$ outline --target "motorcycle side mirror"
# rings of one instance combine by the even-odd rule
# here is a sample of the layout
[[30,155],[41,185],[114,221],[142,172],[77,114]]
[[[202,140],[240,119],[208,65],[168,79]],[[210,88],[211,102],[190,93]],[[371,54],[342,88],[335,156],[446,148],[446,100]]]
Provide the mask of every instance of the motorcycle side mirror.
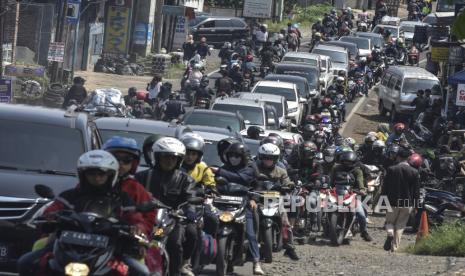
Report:
[[45,185],[41,184],[38,184],[34,186],[34,191],[35,189],[36,194],[44,198],[49,199],[54,199],[55,197],[55,195],[52,189],[49,187]]
[[215,177],[215,181],[217,185],[221,185],[224,186],[228,184],[229,183],[226,178],[220,176],[216,176],[218,177]]
[[194,198],[189,198],[188,201],[189,204],[195,205],[199,205],[203,203],[204,202],[204,198],[200,197],[192,197]]

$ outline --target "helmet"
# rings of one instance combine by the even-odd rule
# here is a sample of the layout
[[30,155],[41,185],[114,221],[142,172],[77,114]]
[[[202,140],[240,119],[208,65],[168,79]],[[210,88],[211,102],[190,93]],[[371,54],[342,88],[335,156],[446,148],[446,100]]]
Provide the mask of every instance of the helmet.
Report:
[[102,171],[111,173],[113,175],[108,179],[107,188],[113,188],[116,184],[118,177],[119,164],[115,157],[110,153],[106,151],[100,150],[93,150],[85,153],[80,156],[77,163],[77,169],[80,183],[85,187],[87,186],[87,180],[84,175],[85,171],[92,169],[97,169]]
[[334,146],[328,146],[323,152],[323,158],[324,162],[329,163],[330,163],[334,162],[336,153],[336,147]]
[[332,103],[332,102],[331,98],[327,97],[326,97],[322,99],[322,105],[327,106],[331,105]]
[[232,46],[230,42],[225,42],[224,45],[224,47],[230,49]]
[[226,154],[226,151],[231,145],[235,143],[239,143],[239,139],[238,141],[236,138],[228,137],[230,138],[226,138],[218,142],[217,147],[217,151],[220,158],[223,163],[225,163],[227,162],[225,152]]
[[315,134],[315,143],[319,145],[320,145],[325,141],[326,135],[323,131],[317,131]]
[[193,67],[194,68],[192,69],[199,70],[203,67],[198,63],[195,63]]
[[[239,142],[235,142],[228,147],[225,152],[226,159],[225,161],[231,165],[234,166],[242,165],[246,164],[248,155],[249,153],[245,145]],[[240,163],[234,164],[234,162],[231,162],[231,159],[237,157],[235,158],[240,157]]]
[[348,11],[349,13],[352,11],[351,7],[348,7],[347,9],[347,13]]
[[395,160],[393,159],[397,158],[397,156],[400,150],[400,146],[396,144],[392,144],[387,150],[388,158],[392,160]]
[[154,163],[153,165],[152,147],[155,142],[159,139],[163,137],[162,135],[154,134],[145,138],[142,148],[143,156],[144,154],[144,160],[146,164],[150,167],[153,167]]
[[315,114],[311,115],[307,115],[305,119],[306,123],[311,124],[317,124],[319,123],[321,119],[321,115],[319,114]]
[[406,127],[403,123],[399,123],[395,124],[393,128],[395,133],[398,135],[399,135],[404,132],[404,131]]
[[149,94],[145,91],[137,91],[136,94],[137,100],[142,101],[143,101],[147,98],[147,94]]
[[133,155],[138,159],[140,156],[140,152],[139,148],[135,139],[117,136],[114,136],[107,140],[103,146],[103,150],[111,152],[119,151],[123,151]]
[[376,140],[373,144],[373,149],[380,148],[384,149],[386,147],[385,142],[380,140]]
[[355,152],[351,151],[345,151],[347,152],[342,152],[339,158],[339,162],[343,165],[349,168],[353,168],[358,160],[357,154]]
[[264,143],[266,144],[262,144],[258,149],[258,156],[260,160],[269,159],[276,161],[278,160],[281,152],[280,151],[279,147],[274,144],[270,143]]
[[366,135],[368,136],[365,136],[364,140],[365,144],[372,144],[377,140],[376,136],[370,135]]
[[353,150],[356,144],[356,142],[354,138],[350,137],[346,138],[345,141],[346,145],[352,148]]
[[361,57],[359,61],[360,61],[360,64],[366,64],[367,60],[367,58],[365,57]]
[[259,135],[264,133],[264,130],[257,126],[251,126],[247,128],[247,134],[248,138],[257,139],[260,137],[261,136]]
[[159,160],[160,155],[170,155],[178,157],[177,169],[180,165],[186,153],[186,149],[183,143],[177,139],[176,138],[168,137],[164,137],[159,139],[154,143],[152,147],[153,155],[155,161],[155,165],[159,164],[158,158]]
[[261,144],[265,144],[266,142],[264,141],[270,141],[270,143],[275,144],[282,152],[284,149],[284,141],[280,135],[275,133],[270,133],[268,137],[266,137],[262,140]]
[[378,126],[377,131],[385,133],[388,133],[389,131],[389,124],[385,123],[380,123]]
[[303,133],[304,139],[308,139],[311,138],[311,135],[312,137],[316,130],[316,129],[315,125],[311,124],[306,124],[303,129]]
[[203,152],[205,145],[204,139],[199,135],[195,133],[185,133],[180,139],[180,140],[184,145],[186,149],[186,151],[189,150],[198,152],[203,155]]
[[344,82],[344,77],[340,76],[339,75],[336,79],[337,82],[340,83]]
[[85,83],[85,79],[79,76],[73,78],[73,83],[76,84],[83,84]]
[[332,123],[331,119],[328,117],[323,117],[321,121],[322,124],[324,125],[328,125]]
[[314,35],[314,37],[321,37],[321,33],[320,32],[316,32]]
[[416,153],[414,153],[410,155],[408,159],[408,163],[413,167],[418,169],[419,168],[420,168],[423,163],[423,158],[420,154]]
[[315,157],[316,153],[318,150],[318,148],[316,144],[310,141],[305,141],[302,145],[301,143],[301,148],[300,150],[302,157],[303,160],[310,161]]
[[397,40],[397,43],[402,46],[404,43],[404,42],[403,38],[399,37]]
[[280,33],[278,35],[278,40],[284,40],[284,35]]

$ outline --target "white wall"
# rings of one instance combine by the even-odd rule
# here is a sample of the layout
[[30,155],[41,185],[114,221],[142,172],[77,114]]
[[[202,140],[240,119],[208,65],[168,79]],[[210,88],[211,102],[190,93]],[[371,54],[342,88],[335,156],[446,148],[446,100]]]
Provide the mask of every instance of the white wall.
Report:
[[184,0],[184,6],[191,7],[197,10],[198,11],[202,12],[203,10],[204,4],[204,0]]

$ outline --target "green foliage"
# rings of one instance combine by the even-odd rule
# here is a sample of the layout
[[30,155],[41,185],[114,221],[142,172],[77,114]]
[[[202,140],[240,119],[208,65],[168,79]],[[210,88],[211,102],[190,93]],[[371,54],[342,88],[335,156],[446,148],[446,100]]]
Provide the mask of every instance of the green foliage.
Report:
[[216,7],[233,8],[242,8],[243,4],[243,0],[207,0],[207,4],[212,7]]
[[450,256],[465,257],[465,222],[455,222],[457,223],[446,224],[439,227],[434,230],[429,237],[421,241],[413,247],[412,247],[407,250],[411,253],[419,255]]

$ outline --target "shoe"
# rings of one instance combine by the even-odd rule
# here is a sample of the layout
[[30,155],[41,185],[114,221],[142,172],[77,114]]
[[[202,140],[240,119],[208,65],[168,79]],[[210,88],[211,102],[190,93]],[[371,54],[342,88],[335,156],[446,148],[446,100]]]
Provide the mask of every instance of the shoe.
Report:
[[180,270],[180,271],[182,275],[191,276],[195,276],[195,275],[192,270],[190,264],[190,260],[185,260],[184,259],[183,264]]
[[265,274],[261,267],[260,263],[256,262],[258,263],[254,263],[253,266],[253,275],[265,275]]
[[297,254],[296,253],[294,248],[289,248],[285,250],[284,255],[284,256],[288,256],[290,259],[295,261],[299,260],[299,258]]
[[374,240],[372,238],[367,231],[365,231],[361,233],[361,236],[365,241],[370,242]]
[[393,238],[392,236],[388,236],[386,239],[385,243],[384,244],[384,250],[389,251],[392,249],[392,244]]

